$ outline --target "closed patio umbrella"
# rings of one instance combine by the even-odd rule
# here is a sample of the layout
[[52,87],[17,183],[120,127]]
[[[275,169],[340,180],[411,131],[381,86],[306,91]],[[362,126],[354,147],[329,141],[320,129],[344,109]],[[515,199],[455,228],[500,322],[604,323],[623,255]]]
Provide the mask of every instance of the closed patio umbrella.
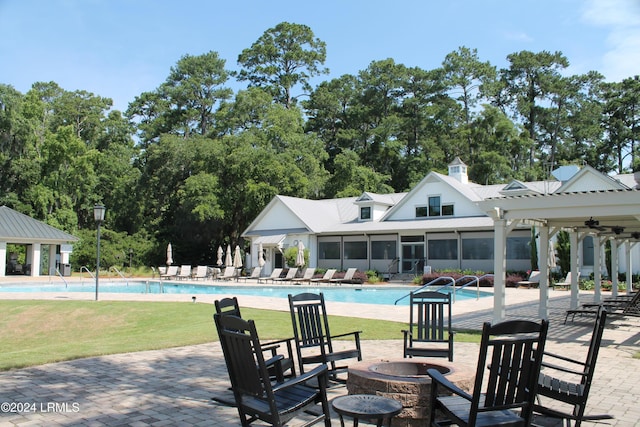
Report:
[[296,266],[301,267],[303,267],[305,264],[304,251],[305,247],[301,240],[298,243],[298,250],[296,260]]
[[236,268],[241,268],[243,264],[242,261],[242,257],[239,245],[236,245],[233,260],[233,267]]
[[557,263],[555,250],[553,242],[549,242],[548,264],[549,269],[552,270],[556,268],[557,267]]
[[166,252],[167,257],[166,262],[167,265],[171,265],[173,263],[172,254],[172,246],[170,242],[167,247],[167,254]]
[[258,249],[258,265],[262,268],[265,264],[264,254],[263,247],[262,243],[260,243]]
[[231,248],[229,244],[227,247],[225,261],[225,266],[227,266],[229,267],[233,265],[233,262],[231,252]]
[[221,266],[222,264],[223,250],[221,246],[220,245],[217,251],[217,264],[215,265]]

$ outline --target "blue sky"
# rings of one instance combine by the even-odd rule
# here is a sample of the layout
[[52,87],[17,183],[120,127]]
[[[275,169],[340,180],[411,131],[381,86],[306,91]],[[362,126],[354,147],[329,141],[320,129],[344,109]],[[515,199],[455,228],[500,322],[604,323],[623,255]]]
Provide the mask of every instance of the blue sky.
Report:
[[568,75],[597,70],[610,82],[640,74],[640,0],[329,0],[310,2],[299,0],[238,0],[225,2],[213,0],[0,0],[0,83],[11,85],[24,94],[37,81],[54,81],[66,90],[85,90],[114,100],[114,107],[123,111],[138,94],[156,89],[167,77],[171,68],[184,55],[198,55],[214,50],[227,61],[227,69],[237,69],[237,55],[253,43],[268,29],[283,21],[308,25],[316,36],[327,43],[327,66],[331,72],[324,80],[365,70],[371,61],[392,58],[398,63],[429,69],[439,67],[446,55],[462,46],[477,49],[480,59],[501,68],[507,66],[506,55],[520,51],[561,51],[571,62]]

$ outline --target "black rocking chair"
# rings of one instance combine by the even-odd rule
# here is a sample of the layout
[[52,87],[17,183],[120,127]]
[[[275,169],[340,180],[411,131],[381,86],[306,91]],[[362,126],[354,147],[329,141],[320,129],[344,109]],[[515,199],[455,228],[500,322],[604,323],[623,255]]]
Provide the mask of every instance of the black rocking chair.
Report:
[[[565,420],[573,420],[576,427],[580,426],[582,421],[594,421],[614,418],[609,414],[595,415],[585,415],[585,409],[594,373],[595,367],[607,316],[607,310],[602,306],[598,308],[590,344],[585,362],[548,352],[544,352],[542,364],[543,369],[539,376],[538,393],[539,403],[534,406],[534,410],[542,415]],[[569,406],[571,410],[563,411],[542,406],[540,397],[544,397],[561,402]],[[562,375],[563,380],[555,377],[551,372]],[[547,362],[548,358],[553,360],[553,364]]]
[[[279,379],[272,382],[262,350],[254,322],[250,320],[246,321],[236,316],[215,314],[214,317],[242,427],[246,427],[256,420],[261,420],[273,426],[282,426],[293,418],[305,415],[312,419],[305,422],[304,426],[310,426],[323,421],[326,427],[331,427],[330,411],[326,391],[328,370],[326,365],[320,365],[307,373],[287,380]],[[320,414],[316,414],[318,402],[323,407]],[[275,359],[282,359],[279,354]]]
[[[294,357],[292,342],[294,338],[286,338],[286,339],[270,341],[262,343],[262,351],[271,351],[271,357],[275,357],[278,353],[277,352],[278,349],[283,343],[286,347],[286,353],[279,363],[286,376],[295,376],[296,374],[294,363]],[[232,297],[214,301],[216,313],[226,315],[233,315],[242,318],[237,297]],[[270,367],[271,374],[274,375],[273,368]]]
[[[346,370],[346,366],[338,366],[336,362],[348,359],[362,360],[360,340],[360,330],[332,336],[329,330],[329,324],[326,312],[323,294],[302,293],[288,296],[299,367],[300,371],[304,373],[305,365],[314,364],[327,364],[329,368],[329,374],[332,380],[338,380],[337,374]],[[343,338],[351,335],[354,342],[353,348],[340,351],[334,351],[332,339]]]
[[[430,369],[426,372],[432,378],[430,426],[441,426],[455,424],[459,426],[526,426],[530,424],[537,384],[548,326],[544,319],[539,323],[529,321],[517,320],[501,322],[492,326],[488,322],[483,325],[482,336],[473,392],[469,394],[452,383],[437,369]],[[436,420],[442,414],[446,419]]]
[[431,291],[418,291],[410,293],[410,318],[408,330],[403,330],[404,336],[404,357],[422,356],[431,357],[448,357],[448,361],[453,361],[453,333],[451,323],[451,294]]

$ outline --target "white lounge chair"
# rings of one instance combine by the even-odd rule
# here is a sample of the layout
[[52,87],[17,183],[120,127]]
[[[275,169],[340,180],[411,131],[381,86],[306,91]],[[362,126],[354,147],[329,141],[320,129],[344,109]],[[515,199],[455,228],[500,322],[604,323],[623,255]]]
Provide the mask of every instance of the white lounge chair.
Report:
[[220,280],[230,280],[236,278],[237,274],[236,268],[231,266],[227,267],[226,266],[222,274],[218,276],[219,281]]
[[315,273],[315,268],[311,268],[310,267],[306,268],[301,278],[293,278],[293,282],[299,284],[305,282],[310,282],[313,277]]
[[333,277],[337,271],[336,269],[327,269],[323,277],[319,278],[314,278],[310,279],[310,283],[319,282],[329,282]]
[[275,282],[292,281],[295,277],[298,271],[298,267],[294,267],[289,269],[285,277],[280,278],[280,277],[272,279],[273,282]]
[[209,267],[205,266],[198,265],[194,274],[192,278],[196,280],[201,279],[205,280],[207,278],[208,268]]
[[167,279],[174,278],[177,276],[178,272],[178,266],[169,266],[166,271],[165,273],[160,275],[161,279]]
[[541,277],[540,271],[536,270],[532,270],[530,274],[528,279],[526,280],[517,282],[517,286],[520,287],[524,287],[528,288],[538,286],[540,281]]
[[333,279],[330,280],[330,283],[343,283],[352,282],[355,274],[357,270],[357,268],[348,268],[344,276],[345,277]]
[[565,290],[569,290],[571,286],[572,276],[571,272],[568,272],[565,278],[562,282],[554,283],[553,285],[553,289],[560,288]]
[[251,273],[249,276],[245,276],[243,277],[241,276],[237,279],[241,279],[245,281],[250,280],[259,280],[261,274],[262,268],[258,266],[253,268]]
[[181,280],[184,279],[190,279],[191,277],[192,269],[191,265],[183,265],[180,267],[180,271],[177,275],[176,278]]
[[267,281],[272,280],[272,281],[277,278],[279,278],[280,274],[281,274],[283,269],[281,268],[276,268],[272,271],[271,275],[265,278],[262,278],[258,279],[258,283],[262,283],[262,282],[266,283]]

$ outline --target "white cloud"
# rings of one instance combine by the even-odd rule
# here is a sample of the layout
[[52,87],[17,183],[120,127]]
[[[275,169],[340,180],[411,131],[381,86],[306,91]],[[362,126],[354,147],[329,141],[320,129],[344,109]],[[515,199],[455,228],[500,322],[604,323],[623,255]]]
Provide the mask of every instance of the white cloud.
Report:
[[607,29],[606,50],[601,59],[602,63],[600,69],[607,81],[617,81],[640,74],[640,26],[640,4],[635,0],[589,0],[585,5],[582,17],[586,23]]
[[532,42],[533,38],[526,33],[522,32],[518,32],[508,31],[510,32],[505,32],[505,38],[508,40],[516,41],[521,42]]

